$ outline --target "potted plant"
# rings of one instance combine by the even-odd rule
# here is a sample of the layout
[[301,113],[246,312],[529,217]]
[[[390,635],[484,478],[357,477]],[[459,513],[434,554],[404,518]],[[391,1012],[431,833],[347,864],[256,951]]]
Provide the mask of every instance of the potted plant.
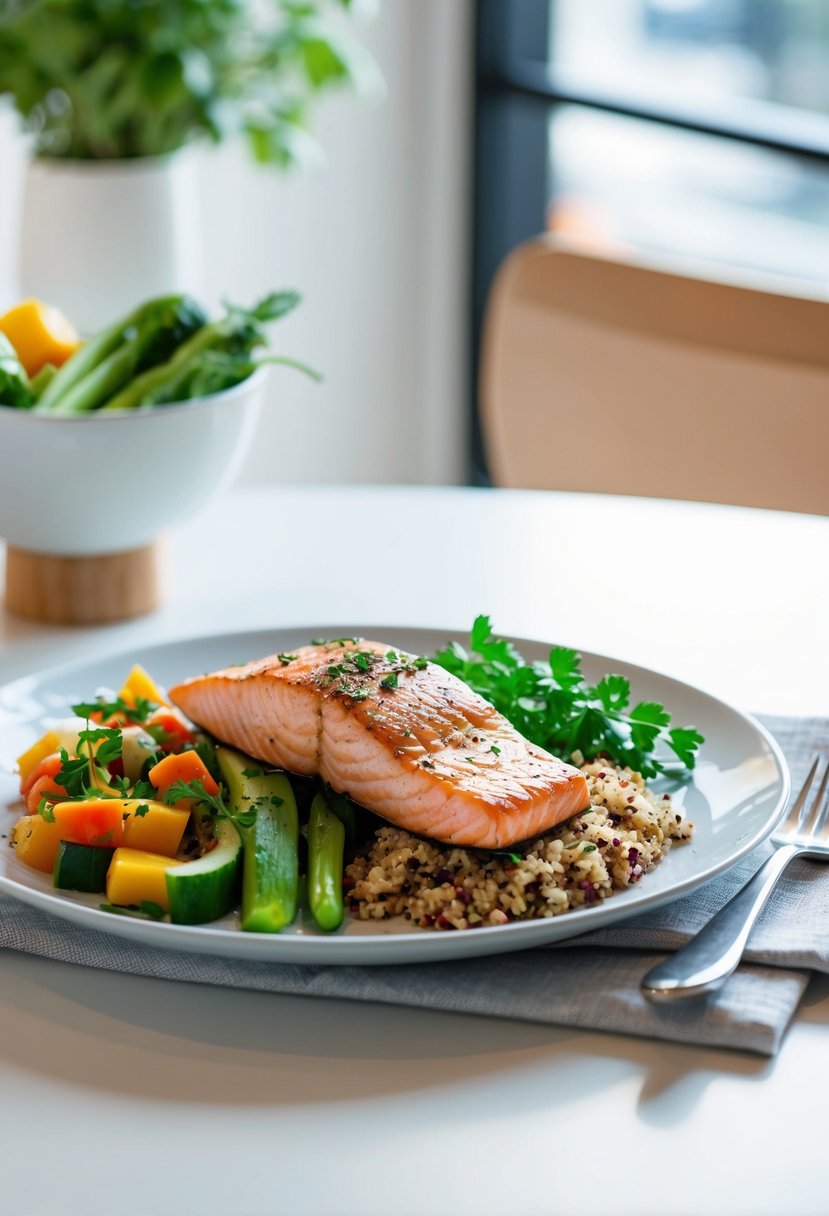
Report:
[[234,135],[244,136],[257,163],[287,168],[319,154],[308,125],[313,101],[320,94],[342,84],[364,92],[378,81],[377,68],[349,30],[353,0],[86,0],[13,0],[0,8],[0,94],[9,94],[31,136],[34,154],[27,177],[21,246],[21,278],[24,292],[44,296],[67,312],[84,332],[95,328],[136,299],[182,288],[198,288],[197,200],[189,147],[201,140],[217,142]]

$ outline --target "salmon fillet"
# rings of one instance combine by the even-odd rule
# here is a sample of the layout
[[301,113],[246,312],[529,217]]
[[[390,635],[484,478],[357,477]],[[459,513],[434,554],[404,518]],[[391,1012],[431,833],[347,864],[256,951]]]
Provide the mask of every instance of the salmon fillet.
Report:
[[440,667],[377,642],[349,639],[303,648],[187,680],[170,690],[171,699],[190,719],[221,740],[266,763],[298,774],[318,776],[335,789],[406,830],[447,843],[491,849],[505,847],[540,834],[589,805],[585,774],[527,741],[497,710],[457,678]]

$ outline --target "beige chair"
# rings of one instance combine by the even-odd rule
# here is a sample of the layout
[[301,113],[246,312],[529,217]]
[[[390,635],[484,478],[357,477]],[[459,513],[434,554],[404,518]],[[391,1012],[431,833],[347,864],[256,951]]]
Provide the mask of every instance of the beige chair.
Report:
[[829,514],[829,301],[727,284],[579,251],[542,238],[517,248],[502,265],[491,293],[485,325],[481,373],[482,423],[493,481],[498,485],[677,498]]

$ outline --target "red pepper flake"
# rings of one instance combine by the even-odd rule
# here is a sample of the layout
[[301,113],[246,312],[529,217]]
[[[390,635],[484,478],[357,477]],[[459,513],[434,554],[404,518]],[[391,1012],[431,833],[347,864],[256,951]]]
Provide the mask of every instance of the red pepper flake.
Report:
[[668,793],[664,793],[662,797],[663,801],[670,801],[670,796]]
[[625,780],[620,780],[619,784],[621,788],[627,788],[629,785],[629,781]]

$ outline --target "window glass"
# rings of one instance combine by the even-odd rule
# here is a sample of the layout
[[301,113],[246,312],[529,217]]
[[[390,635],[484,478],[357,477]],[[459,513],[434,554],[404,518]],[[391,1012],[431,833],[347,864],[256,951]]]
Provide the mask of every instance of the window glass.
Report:
[[829,3],[825,0],[550,0],[550,61],[575,75],[585,86],[592,82],[605,88],[643,90],[672,99],[726,96],[757,99],[824,113],[829,112]]
[[[606,247],[638,247],[695,256],[812,279],[829,280],[829,166],[732,140],[727,140],[573,105],[556,108],[550,119],[550,227]],[[761,129],[766,115],[772,132],[777,118],[785,114],[790,130],[824,135],[829,113],[829,4],[824,0],[550,0],[550,58],[570,86],[617,95],[619,102],[640,98],[716,118],[738,121],[752,104],[751,118]]]
[[669,252],[810,279],[829,281],[829,168],[733,140],[687,132],[659,124],[605,114],[576,105],[556,107],[550,118],[550,204],[547,223],[552,230],[614,252],[638,248]]

